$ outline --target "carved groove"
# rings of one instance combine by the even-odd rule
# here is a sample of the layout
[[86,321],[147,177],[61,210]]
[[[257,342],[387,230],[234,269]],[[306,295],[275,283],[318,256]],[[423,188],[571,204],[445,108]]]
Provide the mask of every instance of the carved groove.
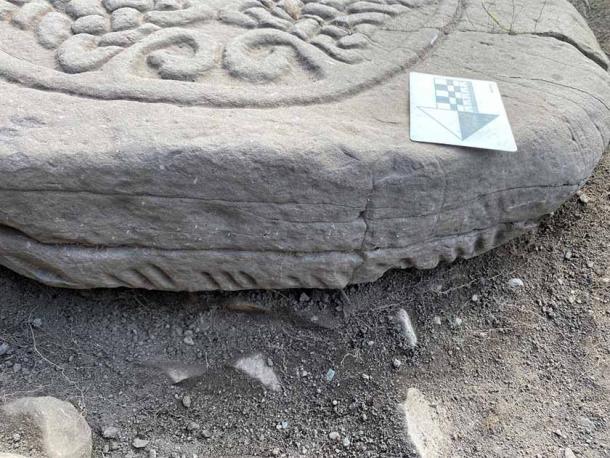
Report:
[[[445,8],[458,12],[458,0],[422,0],[416,3],[388,0],[305,1],[300,7],[284,0],[155,0],[61,0],[37,0],[32,2],[10,4],[10,9],[0,7],[0,19],[34,35],[41,48],[53,55],[58,68],[44,67],[31,61],[27,53],[0,52],[0,74],[11,80],[33,87],[104,99],[127,99],[221,106],[270,106],[313,103],[344,97],[375,85],[417,60],[441,34],[442,30],[429,27],[429,19]],[[385,30],[404,30],[401,47],[395,47],[395,35]],[[220,24],[231,29],[227,34],[218,34],[216,27]],[[260,91],[259,83],[275,86],[273,90]]]
[[[459,235],[449,236],[411,247],[379,249],[357,255],[334,252],[308,253],[307,270],[314,273],[306,273],[299,265],[303,262],[302,255],[290,253],[264,252],[239,253],[243,262],[257,266],[256,276],[242,270],[236,264],[235,253],[196,251],[167,251],[174,254],[170,257],[142,248],[88,248],[76,246],[42,244],[12,229],[0,227],[0,263],[25,275],[54,286],[73,287],[124,287],[169,290],[181,290],[186,285],[196,285],[199,290],[233,290],[259,288],[342,288],[348,284],[374,280],[391,268],[408,268],[433,269],[440,262],[452,262],[458,258],[469,258],[521,234],[536,225],[530,222],[500,224],[496,226]],[[195,268],[189,271],[188,266],[198,266],[202,264],[209,266],[204,272]],[[119,256],[100,256],[101,252],[120,254]],[[69,263],[60,261],[69,252]],[[225,267],[232,262],[235,267],[230,270]]]
[[234,290],[235,289],[240,289],[244,288],[242,286],[230,272],[225,271],[221,271],[220,274],[225,280],[226,289]]
[[157,265],[149,264],[151,265],[146,266],[145,269],[151,282],[160,287],[160,289],[167,289],[169,290],[176,289],[176,284],[172,277]]
[[256,279],[249,274],[243,271],[238,271],[237,274],[244,279],[241,282],[244,287],[249,288],[256,288],[258,285]]
[[300,287],[298,286],[302,284],[302,281],[297,277],[293,275],[286,275],[285,278],[289,280],[291,284],[289,285],[292,287],[296,287],[294,288]]
[[320,277],[316,275],[312,274],[311,277],[314,281],[314,287],[316,287],[322,289],[329,289],[330,287],[328,283],[323,279]]
[[147,289],[156,289],[157,285],[140,270],[133,268],[123,273],[122,272],[123,277],[128,279],[129,284],[131,287],[135,287]]
[[105,277],[106,275],[110,280],[109,285],[107,286],[114,287],[133,287],[127,282],[115,274],[109,273],[105,273]]
[[220,283],[215,279],[213,275],[207,272],[200,272],[200,274],[203,278],[207,285],[211,285],[211,287],[205,289],[217,290],[221,290],[223,289]]

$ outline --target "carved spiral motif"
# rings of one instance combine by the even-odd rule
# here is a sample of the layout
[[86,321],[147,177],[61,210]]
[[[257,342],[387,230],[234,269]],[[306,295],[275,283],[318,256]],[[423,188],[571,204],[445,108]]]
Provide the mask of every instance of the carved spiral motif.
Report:
[[[305,69],[318,77],[324,77],[323,58],[320,51],[315,47],[311,47],[301,40],[293,35],[279,30],[253,30],[242,35],[232,41],[225,50],[224,63],[231,75],[246,80],[257,82],[274,81],[292,69],[291,50],[300,56],[299,63],[307,68]],[[271,48],[273,52],[267,52],[261,57],[255,51],[262,48]]]
[[[368,87],[415,60],[419,52],[432,44],[443,26],[430,27],[430,16],[450,17],[457,9],[457,0],[56,0],[0,0],[0,74],[23,83],[76,94],[105,98],[132,98],[154,101],[168,99],[179,103],[246,106],[309,103],[340,97]],[[27,55],[13,56],[3,38],[11,33],[39,48],[35,55],[42,56],[39,61]],[[258,87],[262,83],[275,86],[268,95]],[[48,65],[49,57],[56,64]],[[346,72],[354,73],[345,79]],[[233,88],[240,86],[238,94]]]

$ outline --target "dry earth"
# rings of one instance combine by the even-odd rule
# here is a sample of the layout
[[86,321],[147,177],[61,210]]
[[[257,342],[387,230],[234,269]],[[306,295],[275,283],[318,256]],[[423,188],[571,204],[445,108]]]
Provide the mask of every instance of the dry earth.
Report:
[[[610,457],[610,157],[607,153],[583,192],[546,220],[537,232],[473,260],[459,262],[430,271],[394,271],[374,284],[349,287],[343,292],[314,291],[178,294],[125,290],[75,291],[51,289],[0,268],[0,398],[8,400],[27,395],[49,395],[68,400],[83,412],[94,431],[94,457],[155,456],[215,457],[226,456],[386,457],[413,456],[413,446],[406,439],[403,413],[398,407],[407,397],[408,388],[418,388],[428,401],[442,433],[429,447],[446,447],[439,456],[482,457],[570,457],[568,449],[582,457]],[[232,368],[238,359],[260,352],[265,366],[276,372],[281,388],[275,392]],[[589,19],[602,42],[610,52],[610,1],[591,1]],[[400,307],[408,311],[418,334],[418,348],[411,350],[395,316]],[[19,452],[36,454],[0,431],[0,444]],[[175,385],[167,375],[170,369],[195,376]],[[108,425],[118,428],[118,438],[103,439],[102,432]],[[141,450],[131,446],[136,437],[150,442]],[[523,287],[510,287],[509,279],[522,278]],[[329,382],[329,368],[336,374]]]

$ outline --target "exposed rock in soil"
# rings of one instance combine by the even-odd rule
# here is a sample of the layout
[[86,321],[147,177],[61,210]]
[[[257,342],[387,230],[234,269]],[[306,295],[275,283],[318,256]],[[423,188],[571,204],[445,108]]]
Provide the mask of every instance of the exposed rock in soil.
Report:
[[[2,431],[4,435],[11,431],[25,431],[25,433],[18,434],[20,439],[32,447],[41,449],[47,458],[90,458],[92,450],[91,430],[84,418],[77,411],[72,404],[50,397],[28,397],[15,400],[1,407],[0,412],[0,418],[6,427]],[[7,447],[7,443],[0,446]]]

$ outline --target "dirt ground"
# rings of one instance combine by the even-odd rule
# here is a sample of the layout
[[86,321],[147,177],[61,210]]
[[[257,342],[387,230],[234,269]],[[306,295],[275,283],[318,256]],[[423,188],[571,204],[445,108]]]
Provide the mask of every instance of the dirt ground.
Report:
[[[606,155],[581,193],[544,221],[538,231],[480,257],[429,271],[392,271],[374,284],[349,287],[343,291],[288,291],[268,292],[179,294],[128,290],[73,291],[48,288],[0,268],[0,401],[28,395],[50,395],[70,401],[82,411],[94,431],[94,457],[158,456],[165,457],[281,456],[326,457],[407,457],[415,455],[405,435],[404,416],[398,407],[412,386],[422,391],[438,415],[448,448],[441,456],[478,457],[564,457],[568,446],[576,456],[610,458],[610,153]],[[281,390],[271,391],[232,367],[237,359],[258,353],[279,378]],[[591,1],[590,22],[610,52],[610,1]],[[420,342],[414,351],[405,340],[395,314],[401,307],[409,312]],[[166,374],[179,371],[195,376],[175,385]],[[118,438],[103,439],[102,430],[110,425],[118,428]],[[135,437],[149,441],[143,450],[132,447]],[[513,277],[523,279],[523,286],[515,288],[508,284]],[[14,442],[14,450],[36,454]]]

